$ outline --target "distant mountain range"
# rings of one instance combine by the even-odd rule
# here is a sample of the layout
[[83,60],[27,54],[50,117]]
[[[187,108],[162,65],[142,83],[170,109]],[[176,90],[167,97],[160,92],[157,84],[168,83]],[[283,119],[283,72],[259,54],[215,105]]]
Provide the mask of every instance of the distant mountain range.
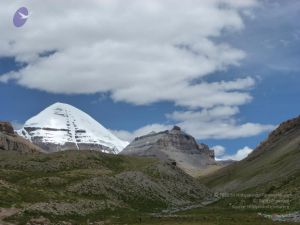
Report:
[[214,156],[214,151],[204,144],[198,144],[192,136],[182,131],[179,127],[175,126],[172,130],[168,130],[156,133],[154,132],[140,137],[136,137],[130,144],[119,139],[95,120],[85,113],[68,104],[57,103],[50,106],[37,115],[27,121],[22,129],[16,132],[29,141],[27,141],[14,133],[13,129],[9,123],[0,122],[0,149],[5,150],[11,150],[21,152],[53,152],[65,150],[95,150],[107,153],[144,157],[153,157],[177,166],[192,176],[202,176],[201,180],[208,186],[214,190],[220,191],[244,191],[256,188],[260,188],[266,191],[276,188],[281,188],[281,184],[286,184],[293,181],[300,184],[300,116],[296,118],[283,123],[245,159],[237,162],[232,161],[224,162],[216,162]]
[[95,150],[107,153],[117,154],[121,152],[125,155],[148,156],[159,158],[161,160],[169,160],[173,161],[186,172],[194,176],[198,175],[200,171],[209,168],[221,168],[220,163],[217,163],[214,158],[214,151],[209,149],[207,145],[197,143],[194,137],[182,131],[178,126],[169,131],[164,131],[157,133],[153,132],[142,137],[138,137],[127,147],[129,143],[121,140],[115,136],[107,129],[87,114],[76,108],[70,105],[62,103],[55,103],[33,117],[26,121],[23,128],[17,131],[18,134],[49,153],[60,151],[73,149],[84,150]]
[[[202,206],[213,216],[220,207],[226,210],[226,214],[232,212],[232,204],[249,204],[243,197],[222,198],[212,192],[221,192],[229,194],[262,194],[256,201],[269,201],[267,194],[288,196],[289,210],[300,211],[300,117],[284,122],[244,160],[237,162],[215,162],[214,151],[204,144],[198,144],[194,138],[176,126],[172,129],[135,138],[126,148],[126,142],[121,141],[85,113],[69,105],[58,103],[51,106],[26,122],[25,127],[18,132],[29,140],[24,139],[15,133],[10,123],[0,121],[0,209],[15,211],[19,215],[9,218],[15,224],[21,224],[36,219],[36,215],[44,215],[42,219],[59,221],[64,224],[61,220],[74,222],[74,218],[101,219],[101,215],[127,215],[131,213],[154,215],[158,212],[177,210],[181,211]],[[121,154],[116,155],[123,147],[125,147]],[[44,221],[40,224],[52,224]],[[195,178],[201,172],[201,177]],[[212,207],[206,205],[213,203]]]
[[24,127],[16,132],[20,135],[48,152],[53,152],[70,149],[87,150],[96,150],[108,153],[118,153],[130,143],[121,140],[114,135],[107,129],[87,114],[76,108],[70,105],[61,103],[55,103],[44,110],[35,116],[26,121]]

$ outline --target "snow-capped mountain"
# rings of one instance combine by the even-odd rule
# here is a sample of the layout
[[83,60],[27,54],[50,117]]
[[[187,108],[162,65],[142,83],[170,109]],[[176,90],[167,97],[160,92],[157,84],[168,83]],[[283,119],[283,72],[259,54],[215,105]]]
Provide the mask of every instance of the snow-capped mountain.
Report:
[[52,152],[70,149],[89,150],[97,150],[109,153],[118,153],[129,144],[127,142],[123,141],[116,137],[108,130],[90,116],[82,111],[70,105],[61,103],[55,103],[27,121],[22,129],[17,131],[19,135],[24,137],[49,152]]

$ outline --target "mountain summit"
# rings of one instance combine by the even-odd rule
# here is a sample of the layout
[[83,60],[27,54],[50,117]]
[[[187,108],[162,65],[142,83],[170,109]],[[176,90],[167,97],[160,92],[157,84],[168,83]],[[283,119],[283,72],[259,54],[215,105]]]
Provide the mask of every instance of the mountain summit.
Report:
[[61,103],[55,103],[27,121],[22,129],[18,131],[18,134],[24,137],[49,152],[52,152],[71,149],[85,150],[83,149],[96,150],[108,153],[119,153],[128,143],[119,139],[108,130],[90,116],[82,111],[70,105]]
[[120,154],[129,155],[143,156],[150,157],[154,157],[158,158],[162,160],[171,160],[175,164],[182,169],[187,173],[191,175],[196,176],[200,174],[200,172],[212,166],[218,165],[214,158],[214,151],[209,149],[208,145],[202,144],[198,144],[194,137],[182,131],[180,127],[174,126],[173,130],[168,130],[157,133],[153,132],[147,135],[140,137],[135,138]]

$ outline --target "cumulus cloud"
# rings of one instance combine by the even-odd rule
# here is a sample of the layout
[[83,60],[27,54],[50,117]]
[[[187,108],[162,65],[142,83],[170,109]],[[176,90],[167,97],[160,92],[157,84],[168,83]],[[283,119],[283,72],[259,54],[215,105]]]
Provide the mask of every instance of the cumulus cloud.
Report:
[[222,154],[217,157],[216,156],[216,160],[232,160],[239,161],[247,157],[253,150],[247,146],[246,146],[243,148],[238,150],[235,154],[231,155],[229,155],[225,154],[225,148],[222,146],[214,146],[218,149],[224,149],[223,154]]
[[121,139],[124,140],[131,142],[134,138],[142,136],[148,134],[152,132],[158,132],[168,130],[169,130],[173,127],[171,125],[155,124],[151,124],[138,129],[132,132],[127,131],[123,130],[111,130],[111,132]]
[[[3,21],[0,26],[1,34],[0,57],[15,57],[17,61],[26,64],[22,69],[4,74],[0,77],[0,81],[5,82],[12,80],[23,86],[55,93],[82,94],[108,92],[115,101],[123,101],[134,104],[149,104],[161,101],[170,101],[178,105],[188,107],[211,107],[219,104],[240,105],[248,102],[251,98],[248,93],[243,92],[254,83],[250,78],[230,82],[210,83],[194,83],[198,79],[220,70],[224,70],[229,66],[237,66],[246,54],[242,51],[231,46],[226,43],[216,43],[211,38],[221,36],[224,30],[234,32],[241,30],[244,26],[241,14],[243,10],[248,10],[256,5],[256,1],[252,0],[235,1],[227,0],[208,0],[202,1],[188,0],[183,2],[179,0],[153,0],[149,1],[129,0],[92,0],[87,3],[79,0],[63,1],[44,0],[46,1],[33,0],[27,3],[28,7],[33,14],[25,27],[20,30],[12,27],[9,20],[18,4],[5,0],[0,2],[0,9]],[[45,52],[54,52],[45,57]]]
[[[249,123],[238,123],[236,116],[239,112],[239,108],[236,106],[219,106],[208,109],[206,109],[195,111],[176,111],[170,114],[165,115],[169,121],[169,124],[175,124],[181,127],[183,130],[192,135],[197,139],[203,140],[208,139],[234,139],[238,138],[254,136],[259,134],[263,132],[268,132],[276,128],[275,126],[267,124]],[[154,124],[152,125],[147,125],[132,132],[124,131],[115,131],[116,135],[125,140],[131,141],[135,137],[144,135],[153,131],[160,131],[169,129],[173,126],[164,124]],[[219,146],[217,150],[220,150]]]
[[[209,122],[197,120],[187,120],[179,123],[174,123],[179,126],[186,132],[194,136],[197,140],[214,139],[233,139],[249,137],[258,135],[264,132],[268,132],[274,129],[276,127],[273,125],[268,125],[253,123],[237,124],[234,118],[231,118],[226,121],[218,120],[211,121]],[[124,140],[131,141],[136,137],[145,135],[153,131],[157,132],[170,129],[173,125],[163,124],[150,124],[133,131],[133,132],[122,130],[116,131],[118,130],[113,131],[115,135]]]
[[[251,136],[270,130],[273,126],[254,123],[239,124],[235,117],[239,111],[239,106],[250,102],[252,98],[249,92],[255,85],[255,80],[250,77],[238,78],[234,80],[204,82],[204,78],[217,71],[223,71],[232,66],[238,66],[246,56],[245,52],[219,40],[224,32],[239,32],[244,28],[243,17],[257,5],[257,0],[144,0],[91,0],[87,3],[79,0],[60,1],[56,0],[31,0],[25,3],[32,14],[25,26],[20,29],[14,28],[11,24],[11,17],[20,4],[9,0],[1,0],[0,5],[1,32],[0,57],[13,57],[23,68],[0,75],[0,82],[14,82],[20,85],[53,93],[72,94],[82,94],[103,93],[114,100],[137,105],[145,105],[165,101],[171,102],[184,109],[167,115],[168,119],[199,139],[214,138],[234,138]],[[122,138],[126,140],[154,131],[169,129],[172,126],[161,124],[152,124],[132,132],[124,131],[114,131]]]
[[218,145],[216,146],[214,146],[210,149],[213,149],[215,153],[215,157],[223,156],[224,155],[226,150],[225,147]]
[[254,136],[259,134],[263,132],[271,131],[275,127],[272,125],[264,125],[256,123],[245,123],[239,124],[234,116],[239,113],[238,107],[228,106],[219,106],[209,109],[204,109],[201,111],[176,111],[171,114],[167,115],[168,118],[173,120],[186,131],[194,135],[198,139],[232,139],[244,137]]

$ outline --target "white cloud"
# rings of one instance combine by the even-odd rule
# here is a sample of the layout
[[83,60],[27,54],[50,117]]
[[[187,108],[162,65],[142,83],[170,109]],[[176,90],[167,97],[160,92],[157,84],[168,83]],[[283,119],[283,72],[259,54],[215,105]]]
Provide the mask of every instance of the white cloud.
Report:
[[[206,139],[234,139],[255,136],[259,134],[264,132],[268,132],[276,128],[275,126],[266,124],[250,123],[245,123],[239,124],[234,116],[239,113],[239,109],[236,107],[224,106],[220,106],[210,109],[204,109],[201,111],[176,111],[171,114],[166,115],[169,120],[169,124],[175,124],[181,127],[183,130],[192,135],[197,139],[202,141]],[[132,141],[135,137],[145,135],[153,131],[157,132],[169,129],[173,126],[172,125],[162,124],[154,124],[150,125],[147,125],[136,130],[132,132],[124,131],[114,131],[115,134],[120,138],[128,141]]]
[[[254,149],[252,149],[247,146],[246,146],[243,148],[238,150],[235,154],[231,155],[224,154],[219,156],[219,157],[215,159],[217,160],[232,160],[239,161],[247,157],[253,150]],[[225,148],[224,149],[225,151]]]
[[204,122],[197,122],[191,120],[189,121],[184,121],[178,124],[180,126],[196,137],[200,139],[232,139],[248,137],[255,136],[261,134],[261,133],[270,131],[274,129],[274,125],[266,125],[255,123],[236,124],[236,120],[232,119],[229,121],[213,121],[208,123]]
[[275,128],[273,125],[267,125],[255,123],[238,123],[234,116],[239,113],[239,109],[237,107],[227,106],[219,106],[209,109],[204,109],[201,111],[176,111],[171,114],[166,115],[168,118],[173,120],[186,131],[194,136],[198,139],[233,139],[237,138],[253,136],[257,135],[261,133],[270,131]]
[[[144,0],[89,0],[88,2],[77,0],[62,1],[58,0],[32,0],[25,3],[32,14],[25,26],[20,29],[13,28],[10,19],[20,4],[9,0],[1,0],[0,5],[0,39],[0,57],[14,57],[18,63],[25,63],[26,66],[19,70],[0,75],[0,83],[13,81],[20,85],[53,93],[77,94],[103,93],[116,101],[121,101],[137,105],[145,105],[157,102],[168,101],[182,107],[185,111],[175,112],[166,117],[199,139],[214,138],[234,138],[251,136],[270,130],[273,126],[254,123],[239,124],[235,117],[239,111],[238,106],[248,103],[253,99],[248,91],[255,86],[255,80],[249,77],[226,81],[204,82],[202,78],[218,71],[223,71],[232,66],[238,66],[245,57],[246,53],[224,42],[216,42],[216,37],[220,40],[224,32],[240,32],[244,27],[242,14],[256,7],[257,0]],[[115,131],[122,139],[131,140],[136,136],[159,130],[170,128],[170,126],[162,124],[152,124],[132,132],[124,131]],[[52,51],[54,53],[47,56],[40,55]]]
[[[200,111],[176,111],[170,114],[165,115],[168,119],[170,124],[175,124],[181,127],[183,130],[192,135],[197,139],[199,139],[202,141],[206,139],[234,139],[255,136],[264,132],[268,132],[276,128],[275,126],[267,124],[251,123],[238,123],[237,119],[234,119],[239,112],[239,108],[235,106],[218,106],[213,108],[208,109],[204,109]],[[156,131],[155,132],[169,129],[173,126],[164,124],[153,124],[151,125],[147,125],[136,130],[132,132],[124,131],[114,131],[115,134],[120,138],[128,141],[132,141],[135,137],[145,135],[152,131]]]
[[14,130],[18,130],[24,127],[23,126],[24,124],[17,121],[17,120],[13,120],[15,121],[12,121],[12,125],[14,129]]
[[213,149],[215,153],[215,157],[223,156],[224,155],[226,150],[225,147],[218,145],[214,146],[210,148]]
[[170,119],[177,121],[182,121],[195,120],[209,122],[213,120],[220,119],[218,120],[230,118],[240,112],[239,111],[238,107],[223,106],[221,106],[210,109],[205,109],[201,111],[176,111],[171,114],[167,114],[166,116]]
[[132,132],[130,132],[122,130],[116,131],[118,130],[111,130],[111,132],[115,134],[118,137],[123,140],[129,141],[129,142],[133,140],[134,138],[142,136],[148,134],[152,132],[158,132],[166,130],[169,130],[173,127],[171,125],[153,124],[151,124],[143,127]]
[[[190,0],[153,0],[149,1],[131,0],[91,0],[87,3],[79,0],[64,1],[52,0],[32,0],[26,4],[33,14],[26,25],[21,29],[17,29],[11,26],[11,17],[18,4],[8,0],[0,2],[0,13],[2,22],[0,26],[1,35],[0,56],[14,56],[18,62],[28,63],[26,67],[18,71],[8,73],[1,76],[0,81],[5,82],[12,80],[23,86],[55,93],[79,94],[86,93],[108,92],[115,101],[123,101],[134,104],[149,104],[161,101],[171,101],[177,105],[194,108],[201,107],[212,107],[220,104],[229,105],[240,105],[251,101],[251,96],[246,92],[248,88],[254,85],[254,81],[250,78],[233,81],[210,83],[195,83],[194,81],[215,71],[224,70],[229,66],[237,66],[245,56],[245,52],[223,43],[215,43],[211,37],[220,37],[225,30],[233,32],[240,31],[244,26],[241,14],[243,10],[249,10],[258,4],[255,0],[238,1],[226,0],[206,0],[202,1]],[[53,50],[57,52],[47,57],[40,57],[40,54]]]

